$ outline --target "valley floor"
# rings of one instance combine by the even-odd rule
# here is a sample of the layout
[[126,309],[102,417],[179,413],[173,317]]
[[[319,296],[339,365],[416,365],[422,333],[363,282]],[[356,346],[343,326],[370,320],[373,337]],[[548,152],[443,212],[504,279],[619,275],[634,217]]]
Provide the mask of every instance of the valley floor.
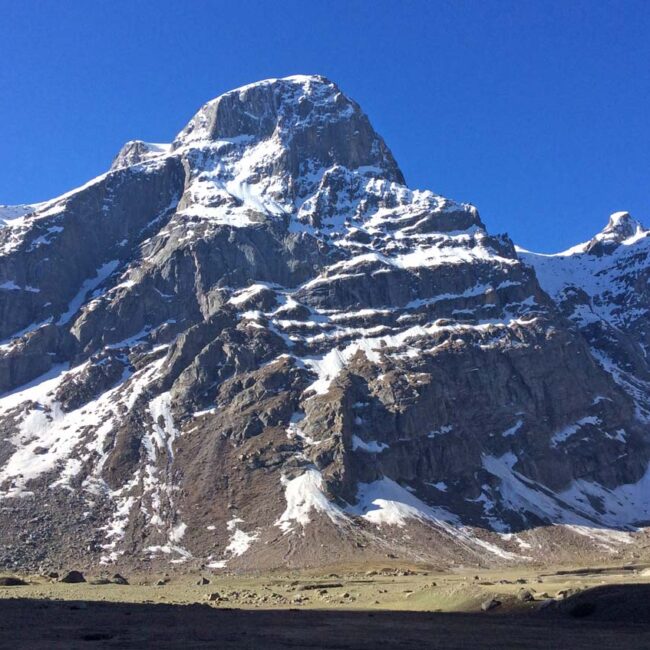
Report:
[[[268,573],[257,575],[155,575],[127,576],[131,584],[65,584],[34,576],[23,576],[29,585],[0,588],[0,648],[50,649],[75,648],[289,648],[366,649],[375,648],[590,648],[599,647],[650,648],[650,573],[644,565],[628,566],[554,570],[512,569],[496,571],[440,573],[419,567],[342,567],[326,571]],[[491,600],[501,603],[489,611],[481,609]],[[210,584],[197,584],[203,576]]]

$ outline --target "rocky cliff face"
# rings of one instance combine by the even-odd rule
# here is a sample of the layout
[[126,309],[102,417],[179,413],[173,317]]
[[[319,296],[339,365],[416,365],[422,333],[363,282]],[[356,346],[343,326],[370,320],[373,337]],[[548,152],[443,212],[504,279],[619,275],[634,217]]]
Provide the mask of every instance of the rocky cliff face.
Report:
[[540,283],[554,300],[566,318],[576,326],[589,345],[591,354],[635,402],[637,421],[645,423],[650,422],[650,369],[647,358],[650,347],[650,333],[648,316],[650,301],[650,232],[625,212],[612,214],[606,227],[589,241],[555,255],[543,255],[521,250],[520,257],[527,263],[534,267]]
[[[204,105],[170,145],[128,142],[105,175],[51,202],[4,211],[0,239],[0,465],[0,565],[30,567],[74,557],[83,563],[197,563],[214,567],[302,565],[348,558],[392,555],[445,563],[523,561],[531,557],[625,546],[642,533],[629,532],[649,520],[647,406],[645,286],[646,257],[625,255],[647,239],[620,219],[577,256],[595,278],[606,264],[615,287],[637,287],[633,306],[622,291],[579,294],[564,283],[560,294],[544,278],[548,258],[517,252],[508,237],[488,234],[475,208],[407,187],[394,158],[358,106],[324,77],[296,77],[261,82],[232,91]],[[588,308],[612,317],[597,335],[574,315]],[[567,276],[562,264],[551,274]]]

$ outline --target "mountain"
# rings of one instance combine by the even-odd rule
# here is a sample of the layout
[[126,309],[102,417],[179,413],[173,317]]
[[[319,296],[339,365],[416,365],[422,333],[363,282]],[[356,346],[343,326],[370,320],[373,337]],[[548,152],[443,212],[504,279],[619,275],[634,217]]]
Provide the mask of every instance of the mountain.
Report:
[[[646,416],[644,289],[627,296],[648,265],[645,257],[624,255],[648,240],[623,217],[576,253],[549,257],[517,252],[508,236],[489,234],[474,207],[408,188],[396,161],[359,106],[323,76],[296,76],[264,81],[231,91],[205,104],[170,144],[126,143],[107,173],[50,202],[4,210],[0,255],[0,565],[8,567],[109,564],[147,566],[166,563],[234,569],[308,565],[392,556],[441,564],[489,564],[596,557],[604,550],[623,558],[642,547],[650,509],[650,448]],[[573,315],[590,312],[598,315],[598,333]]]
[[591,354],[635,402],[637,421],[650,424],[650,367],[647,360],[650,349],[650,323],[648,316],[650,309],[650,232],[626,212],[619,212],[611,215],[606,227],[589,241],[555,255],[534,254],[519,248],[519,256],[534,268],[541,286],[554,300],[565,317],[573,323],[588,342]]

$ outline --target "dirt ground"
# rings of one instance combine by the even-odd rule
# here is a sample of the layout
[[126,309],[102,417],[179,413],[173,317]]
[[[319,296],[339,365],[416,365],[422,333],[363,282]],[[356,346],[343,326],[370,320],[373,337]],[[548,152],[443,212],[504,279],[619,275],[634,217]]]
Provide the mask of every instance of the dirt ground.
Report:
[[[210,574],[163,576],[126,576],[131,584],[65,584],[36,576],[22,576],[29,585],[0,588],[0,648],[24,649],[93,648],[284,648],[366,649],[375,648],[572,648],[614,647],[618,650],[650,647],[650,572],[645,566],[605,567],[553,570],[521,570],[439,573],[428,568],[408,566],[341,567],[323,572],[281,572],[243,576]],[[486,612],[481,606],[492,599],[501,604]]]
[[374,612],[330,610],[224,610],[202,605],[157,605],[98,602],[69,604],[61,601],[48,602],[18,599],[3,601],[0,647],[33,650],[92,648],[249,648],[254,649],[321,648],[325,649],[426,648],[452,649],[465,648],[570,648],[576,650],[597,648],[638,649],[650,647],[650,627],[625,626],[580,620],[554,620],[551,625],[547,618],[513,614],[501,615],[405,612]]

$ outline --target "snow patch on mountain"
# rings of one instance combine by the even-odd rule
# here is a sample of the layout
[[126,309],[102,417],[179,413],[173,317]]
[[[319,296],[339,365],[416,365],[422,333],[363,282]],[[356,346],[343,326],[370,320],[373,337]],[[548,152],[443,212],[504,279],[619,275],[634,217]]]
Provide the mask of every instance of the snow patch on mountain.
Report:
[[[574,320],[579,324],[587,324],[593,320],[601,320],[616,326],[624,326],[630,318],[636,319],[647,316],[648,308],[642,309],[635,315],[611,298],[617,295],[625,295],[630,289],[630,282],[639,273],[647,269],[647,261],[650,254],[650,231],[631,219],[627,213],[614,213],[607,227],[588,242],[556,254],[540,254],[517,248],[519,257],[534,268],[542,288],[558,301],[562,302],[570,291],[587,294],[588,303],[579,303],[573,313]],[[603,243],[613,246],[604,251],[596,246]]]
[[328,499],[325,495],[322,475],[316,468],[309,468],[303,474],[291,479],[283,475],[282,481],[287,507],[275,523],[285,534],[294,530],[296,523],[303,527],[311,522],[311,511],[325,515],[334,523],[341,521],[345,516],[342,510]]
[[378,526],[385,525],[403,527],[409,518],[426,519],[436,522],[442,521],[447,522],[459,523],[456,517],[444,509],[429,506],[407,490],[394,481],[386,477],[371,483],[359,485],[356,504],[348,509],[350,513],[361,517]]

